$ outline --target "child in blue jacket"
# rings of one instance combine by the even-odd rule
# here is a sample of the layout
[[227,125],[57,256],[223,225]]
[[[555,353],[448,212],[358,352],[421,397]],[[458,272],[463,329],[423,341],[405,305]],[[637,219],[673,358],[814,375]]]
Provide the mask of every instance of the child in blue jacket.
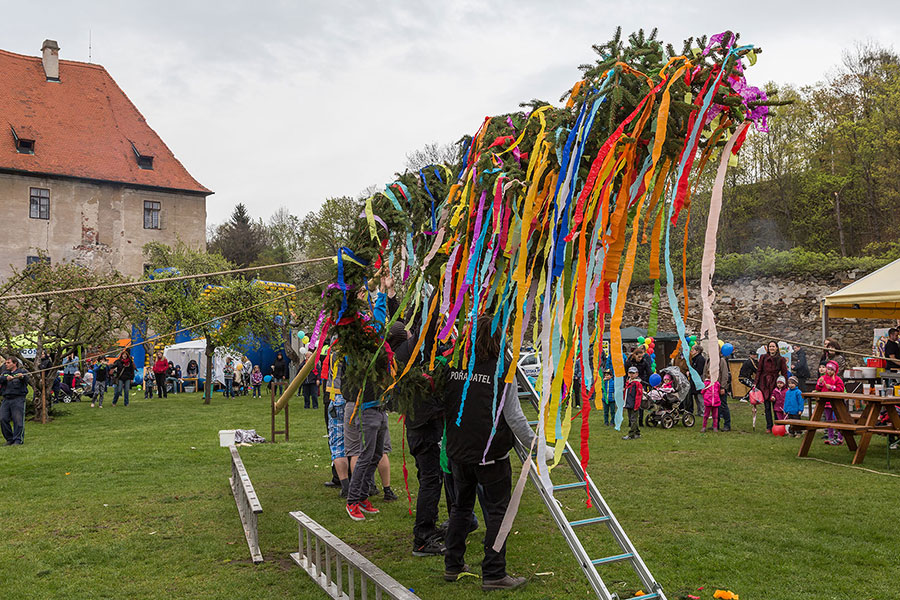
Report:
[[[788,381],[788,389],[785,394],[784,408],[783,409],[786,414],[788,419],[800,419],[804,408],[804,400],[801,392],[798,386],[799,382],[796,377],[791,376]],[[789,436],[794,437],[801,435],[799,430],[795,432],[793,427],[789,427]]]

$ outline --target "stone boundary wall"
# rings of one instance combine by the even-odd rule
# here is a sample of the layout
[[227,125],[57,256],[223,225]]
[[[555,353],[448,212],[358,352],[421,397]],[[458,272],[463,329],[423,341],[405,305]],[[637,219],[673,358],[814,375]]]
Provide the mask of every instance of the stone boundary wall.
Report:
[[[717,324],[770,335],[774,338],[821,345],[821,330],[820,299],[860,278],[864,274],[843,272],[827,278],[795,277],[757,277],[714,282],[716,301],[713,307]],[[873,328],[896,326],[894,321],[859,319],[830,319],[830,335],[840,343],[843,349],[871,353]],[[765,340],[727,331],[720,331],[720,338],[734,344],[737,356],[743,357],[763,344]],[[650,311],[627,305],[622,326],[636,326],[646,328]],[[653,285],[637,285],[629,291],[628,300],[649,306],[652,300]],[[701,311],[699,282],[689,282],[689,317],[699,318]],[[675,332],[675,326],[670,315],[660,309],[659,316],[659,331]],[[688,321],[688,330],[699,334],[699,323]],[[668,308],[664,285],[660,304],[661,308]],[[813,350],[809,352],[811,364],[819,353]],[[677,284],[676,292],[681,300],[681,285]]]

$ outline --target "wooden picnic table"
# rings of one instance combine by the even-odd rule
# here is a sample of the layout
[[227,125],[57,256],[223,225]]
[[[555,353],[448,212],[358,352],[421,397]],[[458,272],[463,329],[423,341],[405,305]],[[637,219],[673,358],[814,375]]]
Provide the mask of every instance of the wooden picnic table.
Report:
[[[855,453],[851,464],[861,464],[864,460],[872,435],[900,435],[900,416],[894,408],[900,405],[900,397],[838,392],[809,392],[802,395],[807,399],[816,400],[816,405],[810,420],[791,419],[779,420],[775,423],[807,429],[797,457],[806,457],[815,439],[816,432],[821,429],[833,428],[842,431],[849,450]],[[847,400],[853,400],[865,403],[865,407],[857,419],[853,417],[847,407]],[[891,425],[878,427],[877,422],[883,407],[888,407],[887,412]],[[823,421],[826,402],[830,402],[837,421]],[[858,444],[855,436],[860,435]]]

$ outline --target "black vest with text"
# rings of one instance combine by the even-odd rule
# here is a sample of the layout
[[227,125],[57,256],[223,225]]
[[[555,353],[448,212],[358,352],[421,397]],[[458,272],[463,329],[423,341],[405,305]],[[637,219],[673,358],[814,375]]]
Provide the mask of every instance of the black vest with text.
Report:
[[[459,369],[451,369],[445,391],[446,413],[447,453],[450,460],[459,464],[478,464],[482,462],[485,450],[492,428],[496,360],[477,362],[474,367],[464,404],[463,414],[458,427],[457,423],[464,385],[469,375],[467,370]],[[513,447],[514,437],[501,412],[496,431],[489,450],[484,460],[488,462],[504,457]],[[498,414],[503,394],[504,384],[501,377],[497,391]]]

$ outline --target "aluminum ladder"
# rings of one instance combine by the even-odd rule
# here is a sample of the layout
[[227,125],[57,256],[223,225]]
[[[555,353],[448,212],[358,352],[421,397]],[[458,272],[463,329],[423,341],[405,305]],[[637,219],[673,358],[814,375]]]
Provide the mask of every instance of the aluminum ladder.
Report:
[[[560,466],[565,463],[576,477],[577,482],[551,486],[552,490],[547,489],[534,468],[529,471],[529,477],[536,486],[555,523],[560,530],[598,598],[602,600],[621,600],[617,593],[610,592],[597,570],[600,565],[628,561],[640,579],[644,595],[633,597],[640,600],[667,600],[662,588],[650,572],[592,480],[584,471],[570,444],[566,444]],[[574,529],[604,523],[621,549],[620,554],[591,559]],[[599,516],[570,521],[564,513],[561,505],[551,493],[567,490],[584,490],[586,486],[592,504]],[[529,398],[535,410],[539,410],[539,395],[521,369],[517,367],[517,378],[520,399]],[[524,463],[529,450],[516,441],[516,452]],[[538,421],[529,421],[529,425],[536,426]]]

